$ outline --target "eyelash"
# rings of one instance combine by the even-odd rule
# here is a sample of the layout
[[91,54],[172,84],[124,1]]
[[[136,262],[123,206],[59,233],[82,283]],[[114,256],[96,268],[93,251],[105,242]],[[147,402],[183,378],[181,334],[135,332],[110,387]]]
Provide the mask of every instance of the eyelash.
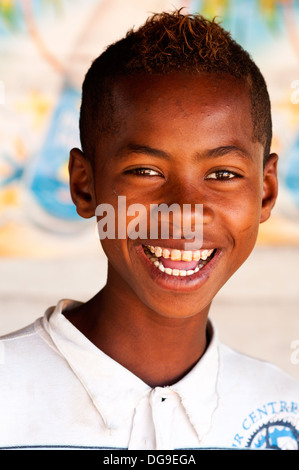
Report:
[[[209,174],[205,177],[206,180],[227,181],[231,180],[242,177],[238,174],[234,172],[229,170],[221,169],[222,170],[217,170]],[[128,169],[125,173],[127,174],[131,174],[137,176],[148,177],[159,176],[163,176],[157,171],[153,169],[145,167],[138,167],[140,168],[136,168],[129,170]],[[151,172],[153,173],[155,174],[151,174]]]
[[[142,167],[138,168],[135,168],[131,170],[128,170],[124,173],[128,174],[132,174],[138,176],[143,176],[147,177],[156,176],[161,176],[161,174],[157,171],[150,168]],[[154,175],[148,174],[151,172],[155,173]]]
[[[232,180],[232,179],[241,177],[240,175],[232,171],[228,170],[217,170],[207,175],[205,179],[211,180],[226,181]],[[212,175],[216,175],[216,177],[212,177]],[[217,176],[218,174],[218,178]]]

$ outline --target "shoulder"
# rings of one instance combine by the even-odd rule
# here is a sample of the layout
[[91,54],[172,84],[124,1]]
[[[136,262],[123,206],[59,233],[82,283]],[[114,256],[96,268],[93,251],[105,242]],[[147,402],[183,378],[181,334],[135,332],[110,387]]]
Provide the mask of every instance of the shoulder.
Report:
[[261,393],[262,392],[274,394],[295,394],[298,398],[299,390],[299,381],[288,374],[272,363],[243,354],[221,343],[219,346],[220,365],[223,377],[226,377],[225,383],[227,388],[235,387],[242,388],[245,394]]
[[46,364],[55,358],[59,356],[58,352],[50,338],[46,335],[42,325],[42,317],[26,327],[1,337],[0,338],[0,379],[1,377],[0,389],[13,377],[18,377],[18,380],[21,380],[23,376],[33,374],[44,369]]
[[25,352],[29,345],[36,343],[38,343],[40,339],[37,332],[40,319],[35,322],[21,329],[5,335],[0,337],[0,345],[2,364],[15,353],[14,352],[19,354],[22,350]]
[[42,324],[43,320],[43,316],[31,324],[25,327],[2,336],[0,336],[0,343],[2,348],[7,350],[12,349],[19,349],[23,347],[28,347],[28,345],[40,344],[41,345],[45,343],[45,338],[44,329]]
[[285,449],[299,449],[299,426],[298,422],[299,412],[299,384],[297,380],[269,362],[254,358],[236,351],[220,343],[219,350],[220,373],[219,378],[219,392],[220,398],[218,414],[221,419],[229,420],[228,439],[228,444],[234,448],[245,448],[262,449],[266,448]]
[[73,381],[74,374],[67,362],[43,327],[43,320],[42,317],[27,327],[20,330],[4,336],[0,338],[0,415],[17,411],[17,407],[24,407],[30,409],[39,402],[42,407],[42,401],[46,401],[50,396],[49,391],[53,395],[56,389],[57,394],[65,392]]

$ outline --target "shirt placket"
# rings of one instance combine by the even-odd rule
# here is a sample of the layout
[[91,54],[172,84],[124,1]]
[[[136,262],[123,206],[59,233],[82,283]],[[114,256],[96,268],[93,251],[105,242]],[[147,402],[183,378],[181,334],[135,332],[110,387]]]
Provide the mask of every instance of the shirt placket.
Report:
[[155,446],[156,450],[169,450],[173,449],[173,434],[175,427],[175,415],[177,408],[179,405],[179,398],[175,392],[169,389],[157,388],[151,391],[150,402],[152,413],[153,424],[155,433]]
[[143,397],[138,403],[135,410],[129,444],[128,446],[129,450],[173,450],[173,434],[175,426],[175,414],[178,406],[180,406],[180,400],[177,393],[167,388],[155,388]]

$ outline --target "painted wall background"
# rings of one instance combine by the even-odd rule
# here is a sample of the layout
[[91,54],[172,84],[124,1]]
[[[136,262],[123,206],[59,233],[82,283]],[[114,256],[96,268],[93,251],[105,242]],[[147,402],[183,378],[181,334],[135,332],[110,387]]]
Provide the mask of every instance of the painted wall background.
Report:
[[209,17],[219,16],[223,25],[251,54],[261,69],[267,81],[272,101],[274,131],[273,150],[280,154],[279,178],[280,182],[280,194],[272,219],[261,227],[259,243],[295,245],[299,243],[299,1],[277,0],[152,1],[148,0],[0,0],[0,257],[42,257],[60,254],[67,255],[92,249],[95,236],[95,222],[82,220],[77,215],[69,195],[67,165],[70,147],[79,146],[78,125],[81,85],[85,73],[93,58],[99,55],[105,46],[122,36],[129,28],[140,25],[151,12],[185,6],[187,11],[201,13]]
[[280,184],[279,198],[271,219],[262,225],[257,246],[248,260],[219,292],[212,305],[211,316],[215,323],[221,340],[242,352],[273,362],[299,380],[299,350],[292,347],[299,342],[298,317],[299,293],[299,83],[299,0],[185,0],[0,0],[0,335],[21,328],[42,315],[46,309],[62,298],[87,301],[105,284],[107,261],[99,247],[94,220],[86,221],[77,217],[69,196],[67,166],[70,148],[78,144],[78,122],[81,82],[92,60],[111,42],[123,36],[128,29],[143,23],[149,13],[185,6],[187,11],[200,12],[211,18],[217,15],[232,34],[251,54],[265,75],[272,101],[274,130],[273,149],[280,154],[279,176]]

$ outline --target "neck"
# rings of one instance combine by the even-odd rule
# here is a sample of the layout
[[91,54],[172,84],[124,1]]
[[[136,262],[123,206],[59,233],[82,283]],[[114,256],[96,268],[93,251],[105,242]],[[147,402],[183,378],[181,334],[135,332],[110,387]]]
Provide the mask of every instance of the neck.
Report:
[[170,385],[178,381],[191,369],[204,353],[207,345],[206,329],[209,306],[197,314],[187,318],[173,318],[165,317],[145,306],[129,288],[126,292],[118,287],[114,288],[107,283],[104,289],[88,302],[77,309],[66,314],[67,318],[91,341],[105,353],[152,387]]

